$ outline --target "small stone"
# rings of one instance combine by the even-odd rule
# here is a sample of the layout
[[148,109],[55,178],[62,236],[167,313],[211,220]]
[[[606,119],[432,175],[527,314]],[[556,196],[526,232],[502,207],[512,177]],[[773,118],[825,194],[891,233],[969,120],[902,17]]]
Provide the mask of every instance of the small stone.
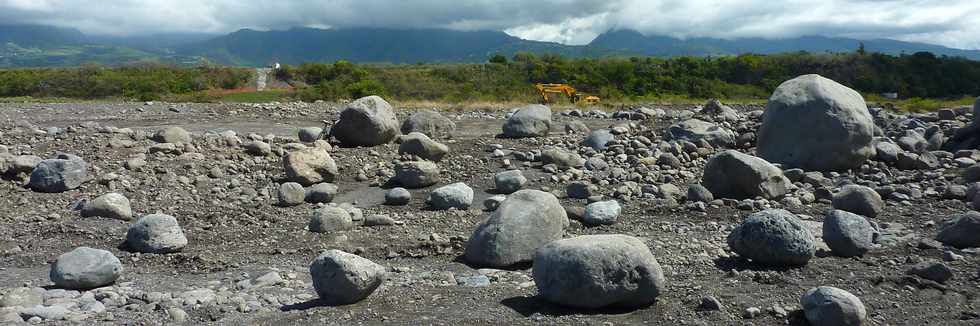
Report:
[[616,223],[621,211],[621,205],[615,200],[610,200],[608,201],[595,202],[586,206],[584,215],[582,220],[583,224],[591,226],[604,225],[611,225]]
[[701,298],[701,302],[699,306],[698,305],[698,310],[703,311],[720,311],[722,308],[722,304],[718,299],[713,296],[705,296]]
[[183,249],[188,242],[177,220],[173,216],[162,214],[150,214],[141,218],[129,228],[126,238],[126,243],[129,248],[137,252],[161,254],[177,252]]
[[495,187],[495,191],[500,194],[510,194],[523,188],[528,181],[523,175],[522,170],[511,170],[498,173],[494,176]]
[[385,205],[398,206],[406,205],[410,202],[412,195],[407,189],[398,187],[387,190],[385,194]]
[[366,298],[382,284],[386,277],[386,272],[385,268],[363,257],[337,250],[330,250],[322,253],[311,263],[310,268],[314,289],[322,301],[331,305],[344,305],[358,302]]
[[118,193],[107,193],[87,203],[81,211],[81,217],[102,217],[123,220],[128,220],[132,219],[133,215],[129,200],[123,195]]
[[810,325],[815,326],[857,326],[862,325],[867,317],[867,313],[863,304],[859,298],[848,292],[837,288],[826,286],[820,286],[809,290],[804,293],[800,300],[806,318]]
[[333,206],[325,206],[314,211],[311,217],[308,227],[311,232],[322,233],[330,233],[349,230],[353,227],[353,221],[350,213],[342,208]]
[[304,200],[309,203],[329,203],[333,201],[339,190],[335,184],[329,183],[320,183],[309,187],[305,191]]
[[306,191],[301,184],[293,182],[287,182],[280,185],[277,192],[278,205],[285,207],[295,206],[304,203]]
[[953,271],[944,263],[933,261],[926,261],[913,266],[906,272],[909,274],[918,276],[928,280],[931,280],[940,283],[944,283],[953,277]]
[[436,210],[444,210],[454,208],[464,210],[469,208],[472,203],[474,194],[474,190],[464,183],[460,182],[435,189],[429,196],[427,201],[432,208]]

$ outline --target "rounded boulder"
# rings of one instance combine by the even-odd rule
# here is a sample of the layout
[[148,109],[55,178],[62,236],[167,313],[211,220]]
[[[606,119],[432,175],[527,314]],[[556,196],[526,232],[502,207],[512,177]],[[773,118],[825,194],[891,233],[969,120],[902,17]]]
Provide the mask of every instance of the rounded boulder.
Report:
[[832,171],[858,168],[875,153],[872,143],[874,132],[874,122],[863,98],[859,93],[834,81],[815,74],[798,77],[783,83],[775,90],[766,107],[762,124],[758,133],[757,147],[758,155],[768,161],[811,171]]
[[662,268],[647,246],[637,238],[624,235],[588,235],[551,242],[536,251],[532,272],[534,280],[540,294],[545,300],[561,305],[577,308],[592,309],[611,307],[636,308],[651,305],[666,289],[666,282]]

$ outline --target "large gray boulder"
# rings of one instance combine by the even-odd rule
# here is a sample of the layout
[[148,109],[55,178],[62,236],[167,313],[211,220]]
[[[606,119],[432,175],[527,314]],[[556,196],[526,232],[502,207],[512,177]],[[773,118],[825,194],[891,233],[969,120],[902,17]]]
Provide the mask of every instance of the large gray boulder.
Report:
[[727,150],[711,157],[706,164],[701,183],[717,198],[743,199],[754,198],[758,196],[769,199],[779,198],[786,194],[791,183],[783,174],[781,170],[763,159],[732,150]]
[[456,124],[451,120],[435,111],[429,110],[424,110],[412,114],[402,123],[401,128],[402,134],[408,134],[414,132],[422,133],[433,139],[444,139],[451,138],[456,128]]
[[798,77],[783,83],[775,90],[767,105],[762,124],[758,133],[758,155],[768,161],[811,171],[844,170],[858,168],[875,153],[872,143],[874,132],[874,123],[863,98],[858,92],[818,75],[812,74]]
[[502,126],[503,136],[507,138],[521,138],[540,137],[547,136],[550,130],[552,122],[551,117],[552,113],[549,107],[542,105],[529,105],[518,109],[513,115],[512,114]]
[[556,197],[552,194],[536,190],[520,190],[508,196],[490,216],[475,229],[467,244],[465,251],[465,259],[472,264],[493,267],[504,267],[533,260],[534,252],[542,245],[561,238],[569,222],[565,211]]
[[308,186],[319,183],[326,182],[333,182],[339,171],[335,162],[326,150],[320,147],[312,147],[291,152],[283,156],[283,164],[287,179],[292,182],[298,183],[304,186]]
[[974,211],[970,211],[966,213],[950,216],[940,227],[936,239],[944,244],[958,248],[975,248],[980,247],[980,213]]
[[780,209],[770,209],[751,214],[728,235],[727,242],[730,248],[741,256],[763,265],[780,266],[791,266],[804,265],[814,256],[816,249],[814,237],[805,224],[791,212]]
[[59,193],[78,188],[88,177],[88,164],[81,158],[77,156],[68,154],[60,154],[54,159],[47,159],[42,161],[36,165],[30,175],[28,187],[38,192],[51,193]]
[[123,220],[128,220],[132,219],[133,215],[130,202],[124,195],[117,193],[107,193],[85,204],[81,211],[81,217],[102,217]]
[[340,114],[340,118],[331,129],[331,135],[341,142],[344,146],[357,147],[371,147],[391,142],[399,133],[399,125],[393,107],[381,97],[375,96],[369,96],[352,101]]
[[551,242],[538,249],[535,255],[532,273],[535,283],[542,298],[557,304],[577,308],[593,309],[607,307],[617,307],[630,308],[649,306],[666,290],[666,282],[662,268],[647,246],[640,240],[631,236],[615,234],[616,235],[588,235]]
[[824,241],[835,255],[842,257],[850,257],[861,256],[874,247],[874,237],[877,232],[869,222],[863,216],[840,210],[829,210],[826,215],[823,223],[822,236]]
[[190,133],[184,129],[176,126],[173,126],[157,131],[152,137],[153,140],[159,143],[183,143],[187,144],[192,142],[192,138]]
[[832,204],[834,208],[869,217],[875,217],[883,211],[885,203],[879,194],[874,190],[866,186],[856,185],[852,185],[843,186],[840,191],[833,195]]
[[173,216],[162,214],[150,214],[141,218],[127,230],[126,245],[132,250],[139,252],[161,254],[177,252],[183,249],[186,245],[188,241],[177,221]]
[[675,124],[669,127],[666,132],[665,139],[670,140],[678,141],[682,140],[697,143],[703,140],[715,147],[730,147],[735,144],[736,136],[734,132],[718,126],[712,123],[696,119],[690,119]]
[[436,142],[423,133],[413,132],[402,137],[402,142],[399,147],[398,151],[399,155],[403,155],[407,154],[416,156],[422,159],[437,162],[442,160],[442,158],[450,152],[450,148],[446,145]]
[[826,286],[819,286],[821,287],[812,288],[804,293],[800,300],[806,318],[810,326],[858,326],[863,324],[867,316],[866,310],[859,298],[848,292],[838,288]]
[[411,161],[407,162],[403,162],[395,166],[395,175],[392,181],[406,188],[414,189],[427,187],[438,183],[440,179],[440,171],[438,167],[435,163],[427,161]]
[[320,254],[310,265],[310,272],[314,289],[322,301],[329,305],[343,305],[352,304],[365,299],[377,289],[384,281],[386,277],[386,268],[363,257],[337,250],[329,250]]
[[437,210],[446,210],[452,208],[463,210],[468,209],[472,204],[474,193],[473,189],[468,186],[464,183],[458,182],[438,188],[431,192],[427,201],[431,208]]
[[84,247],[79,247],[71,251],[60,255],[51,266],[49,276],[52,282],[60,288],[85,290],[100,287],[114,283],[122,273],[123,269],[121,262],[109,251]]

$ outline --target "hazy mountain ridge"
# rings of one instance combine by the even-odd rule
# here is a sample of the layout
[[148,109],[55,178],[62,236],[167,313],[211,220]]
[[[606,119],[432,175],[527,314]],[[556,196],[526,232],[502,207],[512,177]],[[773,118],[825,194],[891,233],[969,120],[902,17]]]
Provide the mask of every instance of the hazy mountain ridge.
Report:
[[646,36],[636,31],[626,30],[609,31],[600,35],[588,45],[575,46],[556,43],[526,40],[498,31],[459,31],[443,29],[411,29],[365,28],[335,29],[296,28],[285,30],[261,31],[246,29],[222,35],[195,33],[166,33],[130,37],[88,36],[75,29],[35,25],[0,25],[0,67],[72,66],[87,63],[119,65],[137,61],[150,61],[181,64],[197,64],[203,58],[218,64],[242,66],[264,66],[276,61],[291,64],[345,60],[360,63],[465,63],[484,62],[495,53],[509,57],[518,52],[541,54],[549,53],[576,58],[586,57],[593,58],[615,56],[720,56],[746,53],[767,54],[804,51],[815,53],[826,52],[852,52],[863,42],[867,51],[897,55],[925,51],[939,55],[958,56],[980,61],[980,51],[954,49],[936,45],[882,39],[868,40],[814,36],[780,39],[746,38],[737,39],[695,38],[681,39],[663,36]]

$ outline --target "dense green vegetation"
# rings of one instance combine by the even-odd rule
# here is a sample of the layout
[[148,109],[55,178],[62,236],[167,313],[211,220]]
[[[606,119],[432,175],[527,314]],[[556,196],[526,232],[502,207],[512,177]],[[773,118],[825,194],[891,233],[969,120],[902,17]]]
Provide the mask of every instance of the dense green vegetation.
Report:
[[746,55],[714,58],[682,57],[669,59],[647,58],[612,59],[569,59],[553,55],[518,54],[509,59],[494,55],[488,64],[365,66],[340,61],[334,64],[307,64],[286,68],[281,74],[281,78],[301,81],[310,86],[301,88],[300,97],[306,100],[319,99],[354,98],[367,93],[378,93],[397,99],[435,100],[455,102],[473,100],[489,101],[530,100],[537,96],[530,85],[538,82],[571,84],[583,92],[596,95],[609,100],[643,100],[663,98],[765,98],[782,82],[799,75],[817,73],[868,94],[896,92],[903,98],[959,98],[963,96],[980,94],[980,62],[957,58],[937,57],[929,53],[923,52],[910,55],[894,56],[874,53],[834,54],[815,54]]
[[148,64],[113,68],[89,65],[78,68],[54,69],[26,69],[0,70],[0,97],[16,97],[20,96],[41,97],[59,97],[88,99],[114,97],[123,97],[142,100],[152,100],[168,94],[189,93],[211,89],[232,89],[243,87],[251,77],[250,69],[210,67],[186,68]]
[[[896,92],[916,107],[927,108],[941,102],[933,100],[958,100],[964,96],[980,94],[980,62],[948,57],[939,57],[923,52],[910,55],[893,56],[860,52],[849,54],[814,54],[746,55],[725,57],[571,59],[553,55],[515,54],[511,58],[493,54],[485,64],[397,65],[360,65],[340,60],[332,64],[311,63],[285,67],[277,72],[275,78],[289,82],[296,91],[261,94],[243,94],[241,89],[250,86],[252,69],[207,67],[187,68],[147,64],[111,68],[96,66],[66,69],[36,69],[0,70],[0,97],[61,97],[89,99],[111,97],[122,97],[145,100],[161,98],[196,101],[231,100],[256,100],[289,96],[306,101],[348,99],[375,94],[402,101],[476,102],[536,101],[538,95],[531,85],[538,82],[571,84],[581,92],[599,96],[609,103],[660,100],[722,98],[727,100],[764,99],[782,82],[802,74],[816,73],[838,81],[869,95]],[[216,90],[235,90],[227,94]]]

